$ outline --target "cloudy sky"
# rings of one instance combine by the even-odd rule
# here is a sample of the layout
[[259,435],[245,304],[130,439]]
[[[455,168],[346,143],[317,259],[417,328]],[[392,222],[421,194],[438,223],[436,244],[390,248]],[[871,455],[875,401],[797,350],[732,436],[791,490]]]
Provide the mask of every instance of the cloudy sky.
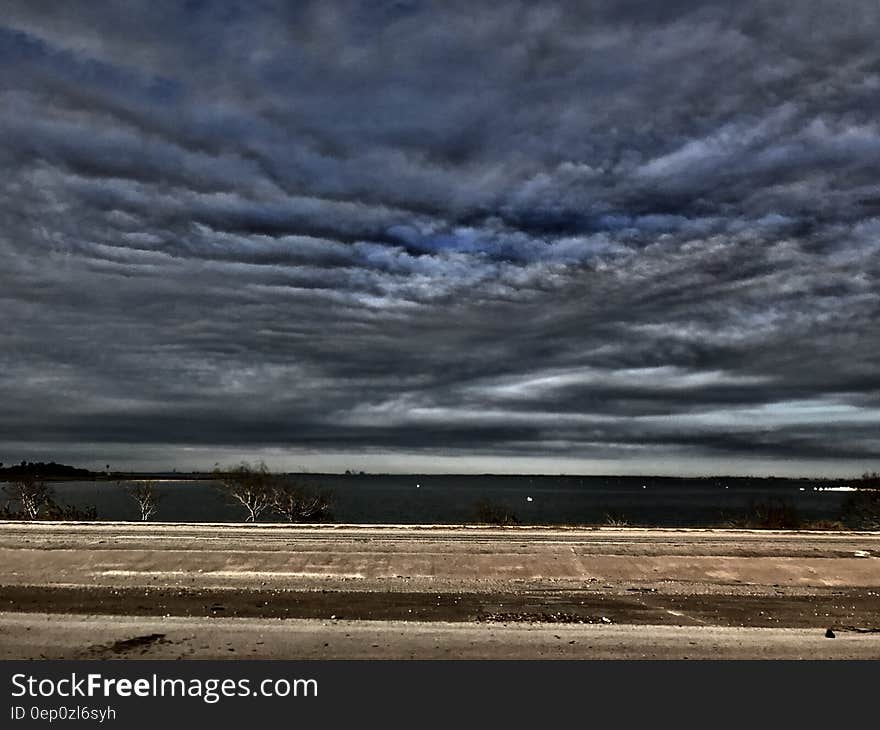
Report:
[[459,471],[856,474],[880,464],[880,7],[876,0],[837,2],[273,2],[5,2],[0,28],[0,460],[53,459],[89,466],[206,468],[248,457],[282,468]]

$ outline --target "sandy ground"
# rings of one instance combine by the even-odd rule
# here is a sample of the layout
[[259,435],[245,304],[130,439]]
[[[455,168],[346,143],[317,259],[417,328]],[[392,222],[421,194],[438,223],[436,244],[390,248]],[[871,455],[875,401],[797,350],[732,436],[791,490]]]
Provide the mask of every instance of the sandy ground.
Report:
[[115,523],[3,523],[0,536],[0,657],[99,657],[402,658],[570,658],[643,657],[880,658],[880,533],[536,528],[178,525]]
[[490,626],[468,623],[441,622],[286,620],[254,619],[146,618],[36,614],[0,614],[0,658],[152,659],[528,659],[747,659],[880,659],[880,643],[874,635],[840,631],[833,640],[825,638],[822,631],[805,629],[600,625],[501,624]]

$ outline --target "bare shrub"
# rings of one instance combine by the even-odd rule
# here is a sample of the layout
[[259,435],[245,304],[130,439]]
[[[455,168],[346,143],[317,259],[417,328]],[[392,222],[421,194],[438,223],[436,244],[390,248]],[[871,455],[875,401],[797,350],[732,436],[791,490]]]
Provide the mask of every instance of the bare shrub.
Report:
[[745,514],[730,521],[731,526],[744,528],[759,529],[799,529],[803,524],[795,506],[782,498],[771,498],[762,502],[751,502]]
[[474,507],[474,518],[477,523],[501,526],[511,526],[519,524],[519,519],[515,513],[504,506],[491,501],[487,499],[482,499],[477,502]]
[[25,475],[9,483],[3,490],[11,500],[18,503],[20,510],[19,515],[25,519],[32,520],[38,520],[42,513],[47,511],[54,506],[52,489],[42,481],[31,475]]
[[97,519],[97,508],[93,505],[82,507],[67,504],[63,505],[50,501],[45,514],[45,519],[52,520],[91,521]]
[[[10,500],[0,510],[0,519],[10,520],[97,520],[97,510],[95,506],[79,507],[72,505],[60,505],[55,501],[53,490],[43,481],[32,475],[25,475],[2,488]],[[10,502],[17,505],[17,510],[11,506]]]
[[329,519],[330,513],[331,499],[329,495],[301,484],[291,483],[279,483],[274,486],[272,497],[272,508],[289,522],[323,521]]
[[155,492],[155,481],[149,481],[136,482],[127,490],[130,497],[137,503],[140,514],[141,521],[147,521],[158,512],[158,504],[162,497]]
[[625,527],[629,526],[629,521],[622,514],[610,511],[605,513],[604,522],[606,526],[615,527]]
[[225,471],[216,471],[216,475],[221,482],[221,487],[225,494],[246,509],[246,522],[255,522],[260,516],[274,505],[275,499],[275,491],[278,481],[278,477],[271,473],[266,465],[262,462],[255,466],[244,462]]
[[841,521],[848,527],[857,529],[880,530],[880,472],[867,472],[853,485],[858,491],[849,494],[842,504],[841,509]]

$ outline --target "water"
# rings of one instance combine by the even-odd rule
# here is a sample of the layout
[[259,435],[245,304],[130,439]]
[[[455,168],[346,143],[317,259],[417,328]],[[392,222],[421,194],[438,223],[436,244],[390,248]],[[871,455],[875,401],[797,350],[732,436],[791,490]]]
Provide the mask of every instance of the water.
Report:
[[[486,501],[514,514],[522,524],[603,524],[609,515],[632,525],[681,526],[712,525],[747,513],[750,505],[778,498],[795,507],[801,520],[838,519],[845,492],[813,490],[824,483],[804,480],[734,478],[712,479],[619,477],[439,475],[306,475],[295,480],[331,492],[333,521],[352,523],[458,523],[475,521],[477,502]],[[219,482],[211,480],[170,480],[157,482],[155,492],[162,496],[154,521],[185,522],[243,522],[245,512],[218,489]],[[52,482],[57,503],[96,507],[99,520],[139,520],[138,507],[125,490],[126,482],[100,481]],[[262,521],[275,521],[280,518],[267,514]]]

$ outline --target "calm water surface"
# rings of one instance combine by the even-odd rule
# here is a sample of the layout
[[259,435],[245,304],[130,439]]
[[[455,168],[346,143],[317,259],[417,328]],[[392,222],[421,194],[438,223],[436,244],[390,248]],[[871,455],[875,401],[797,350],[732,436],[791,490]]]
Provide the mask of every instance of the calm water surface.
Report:
[[[822,483],[805,480],[705,479],[623,477],[401,475],[308,475],[294,479],[331,492],[334,521],[357,523],[460,523],[474,520],[477,502],[486,500],[515,514],[522,524],[603,524],[608,514],[632,524],[667,526],[708,525],[746,513],[750,504],[779,498],[794,506],[802,519],[837,519],[845,493],[812,489]],[[154,521],[208,522],[243,521],[244,511],[219,490],[217,481],[167,481],[158,482],[155,489],[162,498]],[[125,491],[126,482],[98,481],[52,482],[58,503],[97,507],[99,520],[137,520],[139,515],[136,504]],[[278,519],[267,515],[264,522]]]

